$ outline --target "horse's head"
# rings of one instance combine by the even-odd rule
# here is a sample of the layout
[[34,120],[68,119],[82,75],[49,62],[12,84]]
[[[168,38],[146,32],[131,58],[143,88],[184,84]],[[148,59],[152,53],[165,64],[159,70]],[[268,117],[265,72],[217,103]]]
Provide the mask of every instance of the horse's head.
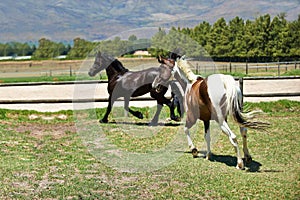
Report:
[[175,65],[175,61],[171,59],[161,58],[162,57],[158,58],[158,60],[161,64],[158,71],[159,71],[158,75],[155,78],[152,84],[152,88],[155,88],[157,92],[160,92],[161,90],[161,86],[167,86],[169,82],[172,77],[172,74],[173,68]]
[[97,52],[95,58],[95,60],[93,64],[88,73],[90,77],[91,76],[94,76],[99,72],[107,68],[115,59],[103,53],[99,52]]

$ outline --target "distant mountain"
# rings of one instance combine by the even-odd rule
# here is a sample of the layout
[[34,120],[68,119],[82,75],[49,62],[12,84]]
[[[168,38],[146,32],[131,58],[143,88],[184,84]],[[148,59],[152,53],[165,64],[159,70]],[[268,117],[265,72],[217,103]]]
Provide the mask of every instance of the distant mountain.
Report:
[[257,0],[189,0],[184,1],[178,0],[153,0],[149,1],[137,0],[89,0],[85,1],[63,0],[49,0],[45,1],[27,0],[17,0],[13,1],[0,1],[0,42],[15,41],[36,41],[42,37],[58,41],[70,41],[77,37],[79,37],[90,40],[97,40],[111,37],[125,31],[128,35],[137,33],[137,37],[150,37],[158,27],[168,28],[173,26],[188,27],[192,27],[205,20],[212,23],[221,17],[229,20],[237,16],[247,19],[253,19],[258,16],[268,13],[273,16],[285,11],[288,20],[296,20],[300,12],[300,0],[287,0],[283,1],[273,0],[267,0],[263,1]]

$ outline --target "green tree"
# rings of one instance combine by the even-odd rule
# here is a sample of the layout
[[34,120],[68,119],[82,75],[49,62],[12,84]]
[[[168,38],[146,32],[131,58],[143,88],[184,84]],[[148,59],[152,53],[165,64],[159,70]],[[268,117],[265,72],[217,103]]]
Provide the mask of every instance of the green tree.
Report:
[[190,36],[202,46],[205,47],[207,46],[208,39],[211,32],[211,26],[208,22],[204,21],[198,25],[191,31],[191,35]]
[[221,57],[228,56],[230,51],[229,36],[229,29],[226,22],[224,18],[221,18],[215,22],[212,28],[211,33],[208,39],[208,43],[207,47],[208,47],[209,54],[215,57]]
[[80,38],[76,38],[73,40],[74,44],[73,46],[70,50],[67,55],[68,58],[75,59],[81,59],[87,57],[90,52],[95,48],[97,44]]
[[56,52],[57,52],[55,48],[54,42],[50,41],[50,40],[45,38],[41,38],[39,41],[39,43],[38,47],[34,53],[33,52],[33,57],[39,59],[51,58],[54,57]]
[[231,58],[236,57],[246,57],[247,53],[247,44],[244,37],[245,35],[245,23],[243,19],[239,17],[236,17],[230,21],[229,22],[229,33],[228,37],[229,41],[229,50],[228,54]]
[[297,58],[297,56],[299,60],[300,56],[300,13],[298,16],[298,19],[294,21],[289,24],[288,23],[289,36],[285,42],[285,44],[283,45],[288,45],[289,49],[289,56]]
[[63,43],[57,43],[45,38],[41,38],[39,41],[39,43],[38,48],[34,51],[33,56],[33,58],[37,59],[41,59],[54,58],[62,54],[66,51],[67,48],[66,47]]
[[129,42],[135,42],[137,39],[138,38],[134,35],[130,35],[128,39]]
[[168,54],[167,50],[164,48],[168,45],[165,44],[167,34],[165,30],[160,27],[159,27],[158,31],[151,39],[151,47],[147,50],[152,54],[150,55],[157,56],[161,55],[166,56]]

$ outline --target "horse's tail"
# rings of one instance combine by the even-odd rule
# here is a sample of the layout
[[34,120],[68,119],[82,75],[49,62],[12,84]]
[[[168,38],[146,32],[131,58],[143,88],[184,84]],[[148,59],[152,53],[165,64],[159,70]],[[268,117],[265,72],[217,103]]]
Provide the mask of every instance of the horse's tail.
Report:
[[233,118],[240,126],[255,129],[266,129],[269,125],[268,123],[256,121],[252,121],[252,120],[257,114],[262,113],[264,113],[260,110],[256,110],[246,113],[241,111],[243,107],[242,103],[242,99],[243,97],[240,88],[236,85],[235,81],[232,76],[228,75],[224,75],[222,78],[226,91],[227,102],[229,114],[230,114],[234,117]]

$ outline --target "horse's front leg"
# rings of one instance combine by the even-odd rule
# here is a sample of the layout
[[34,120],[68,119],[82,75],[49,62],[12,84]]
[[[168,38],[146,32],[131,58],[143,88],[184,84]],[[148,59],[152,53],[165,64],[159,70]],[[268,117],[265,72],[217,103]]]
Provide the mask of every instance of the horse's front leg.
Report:
[[198,152],[199,153],[197,149],[194,145],[191,138],[189,129],[186,125],[184,128],[184,131],[187,137],[188,143],[188,145],[194,158],[198,156]]
[[211,156],[211,149],[210,144],[211,140],[210,135],[210,121],[204,121],[204,126],[205,132],[204,137],[206,141],[207,145],[207,149],[206,158],[208,160],[210,160]]
[[143,119],[143,114],[141,112],[137,111],[133,111],[133,110],[129,108],[129,105],[130,97],[126,97],[128,96],[124,97],[124,109],[128,112],[135,116],[136,117],[140,119]]
[[108,106],[108,108],[107,106],[106,112],[102,119],[98,121],[101,123],[108,123],[108,117],[110,113],[114,102],[112,102],[112,98],[110,94],[109,96],[108,103],[109,101]]
[[245,127],[240,127],[240,132],[242,136],[243,140],[243,149],[245,161],[247,163],[251,163],[252,159],[252,158],[249,152],[247,145],[247,128]]

